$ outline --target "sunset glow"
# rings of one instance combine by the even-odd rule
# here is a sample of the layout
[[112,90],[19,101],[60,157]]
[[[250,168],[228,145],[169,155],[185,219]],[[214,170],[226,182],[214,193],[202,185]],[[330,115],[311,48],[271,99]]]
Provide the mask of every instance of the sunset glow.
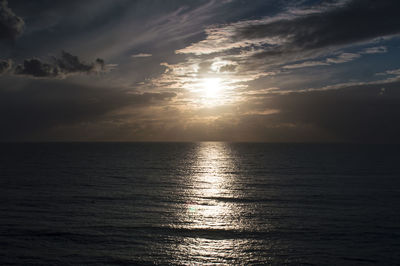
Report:
[[0,0],[0,26],[3,30],[0,34],[0,98],[2,129],[0,141],[189,141],[210,140],[270,142],[349,141],[383,142],[397,140],[400,133],[398,126],[400,112],[395,103],[399,100],[400,66],[397,59],[400,52],[400,28],[398,22],[399,2],[391,0],[375,1],[367,0],[301,1],[214,1],[210,0],[188,1],[124,1],[84,1],[75,4],[53,1],[12,1]]
[[214,99],[218,97],[220,92],[221,87],[220,80],[219,78],[207,78],[202,81],[203,90],[204,94],[206,98],[210,99]]
[[83,1],[19,0],[0,0],[0,200],[1,236],[0,265],[350,265],[359,264],[382,265],[400,265],[399,227],[400,191],[400,8],[400,0],[87,0]]

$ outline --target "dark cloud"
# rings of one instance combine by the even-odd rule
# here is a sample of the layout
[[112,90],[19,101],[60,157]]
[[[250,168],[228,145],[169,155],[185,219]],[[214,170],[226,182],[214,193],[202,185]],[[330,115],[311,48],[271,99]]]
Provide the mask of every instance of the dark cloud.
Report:
[[81,62],[77,56],[74,56],[64,51],[63,50],[60,58],[55,57],[52,58],[53,63],[45,63],[38,59],[25,59],[23,65],[18,65],[15,70],[15,74],[19,75],[23,75],[35,77],[40,78],[63,78],[67,76],[72,74],[85,73],[94,73],[101,72],[105,70],[105,65],[104,60],[98,58],[95,62],[89,64]]
[[[398,137],[400,133],[400,91],[400,82],[394,82],[389,84],[379,84],[356,86],[333,90],[292,93],[281,95],[275,95],[265,99],[262,103],[257,104],[259,108],[269,108],[279,110],[279,112],[271,115],[246,117],[245,121],[256,120],[258,124],[265,125],[270,128],[258,127],[258,132],[265,135],[264,140],[282,138],[286,137],[285,141],[313,141],[310,137],[314,138],[314,141],[335,141],[358,142],[399,142]],[[305,129],[310,130],[303,136],[299,133],[296,138],[296,132],[301,132]]]
[[11,70],[12,66],[12,61],[10,60],[0,60],[0,74],[6,73],[7,72]]
[[314,49],[340,45],[344,45],[367,40],[382,36],[386,36],[400,33],[400,20],[397,18],[400,11],[400,2],[396,0],[383,0],[379,1],[369,0],[352,0],[340,7],[323,12],[313,13],[293,18],[282,19],[274,21],[265,22],[264,24],[250,25],[238,29],[235,38],[242,39],[277,38],[283,42],[273,50],[264,52],[264,56],[278,55],[283,52],[295,52],[310,49]]
[[15,40],[18,36],[22,34],[24,27],[25,24],[23,19],[18,16],[8,7],[8,3],[7,0],[0,0],[0,40]]
[[27,75],[35,77],[57,77],[59,74],[59,70],[57,66],[54,66],[46,63],[42,63],[39,59],[25,59],[23,65],[18,65],[15,70],[15,74],[20,75]]
[[[44,80],[42,79],[32,80],[28,83],[21,80],[17,82],[10,77],[8,81],[4,82],[0,90],[0,126],[2,129],[0,132],[0,140],[30,140],[41,139],[44,135],[50,138],[55,137],[48,134],[48,131],[56,127],[71,126],[78,124],[95,124],[108,119],[107,115],[114,111],[124,108],[144,108],[153,105],[158,105],[176,96],[176,94],[168,92],[160,93],[143,93],[145,94],[132,93],[123,89],[103,87],[94,87],[72,83],[68,83],[64,80]],[[63,138],[68,139],[68,132],[64,132]],[[80,127],[82,134],[84,134],[84,128]]]
[[237,65],[230,64],[222,66],[219,70],[221,72],[235,72],[236,68],[237,70]]

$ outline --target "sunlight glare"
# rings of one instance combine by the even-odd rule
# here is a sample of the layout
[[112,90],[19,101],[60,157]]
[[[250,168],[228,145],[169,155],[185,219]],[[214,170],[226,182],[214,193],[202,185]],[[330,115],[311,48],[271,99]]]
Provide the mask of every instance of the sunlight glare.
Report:
[[208,79],[204,79],[203,84],[202,84],[205,96],[205,97],[210,98],[215,98],[217,97],[221,86],[219,78],[206,78]]

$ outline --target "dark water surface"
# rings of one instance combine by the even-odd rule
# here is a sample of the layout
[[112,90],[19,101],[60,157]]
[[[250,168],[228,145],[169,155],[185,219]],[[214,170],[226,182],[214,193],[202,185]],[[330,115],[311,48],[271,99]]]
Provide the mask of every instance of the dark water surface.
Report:
[[59,265],[172,264],[179,265],[202,264],[243,264],[391,265],[400,264],[400,146],[387,145],[257,144],[222,143],[98,143],[0,144],[0,265]]

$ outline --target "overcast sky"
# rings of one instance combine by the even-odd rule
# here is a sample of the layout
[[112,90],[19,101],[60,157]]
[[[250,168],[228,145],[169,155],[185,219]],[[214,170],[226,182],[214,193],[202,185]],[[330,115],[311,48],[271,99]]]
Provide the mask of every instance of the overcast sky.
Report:
[[172,0],[76,0],[64,1],[42,0],[0,0],[0,141],[256,141],[279,142],[399,142],[400,130],[400,0],[339,0],[335,1],[299,0],[202,0],[194,1]]

